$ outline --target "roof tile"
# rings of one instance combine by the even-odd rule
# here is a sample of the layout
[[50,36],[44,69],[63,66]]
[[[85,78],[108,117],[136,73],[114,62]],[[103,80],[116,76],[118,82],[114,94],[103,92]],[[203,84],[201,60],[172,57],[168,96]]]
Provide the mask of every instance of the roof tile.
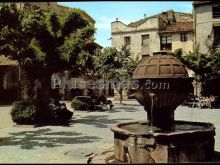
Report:
[[195,1],[194,0],[193,5],[201,5],[211,3],[213,1]]
[[[168,9],[168,11],[161,12],[161,13],[150,16],[139,20],[138,21],[132,22],[126,26],[132,27],[136,27],[142,24],[147,20],[151,18],[156,18],[160,17],[161,18],[162,17],[165,21],[167,18],[167,14],[169,11]],[[171,12],[172,11],[175,16],[175,13],[179,13],[187,16],[191,16],[192,18],[192,14],[188,13],[180,12],[176,12],[172,10],[170,10]]]
[[172,32],[187,31],[191,31],[195,30],[193,28],[193,22],[178,22],[174,23],[165,27],[165,29],[162,29],[161,32]]

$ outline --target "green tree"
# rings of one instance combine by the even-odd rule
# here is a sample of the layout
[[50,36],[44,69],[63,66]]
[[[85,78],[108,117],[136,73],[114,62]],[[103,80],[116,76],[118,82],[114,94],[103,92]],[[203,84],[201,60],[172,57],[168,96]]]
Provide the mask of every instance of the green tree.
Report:
[[33,90],[35,85],[35,80],[39,80],[40,84],[37,97],[38,103],[42,110],[46,111],[48,110],[49,98],[49,92],[51,88],[51,78],[52,74],[66,70],[75,70],[76,72],[81,70],[81,65],[83,58],[82,58],[84,54],[91,56],[93,55],[96,47],[94,43],[91,41],[95,32],[95,28],[86,20],[81,16],[85,11],[78,9],[73,9],[67,13],[62,15],[58,15],[52,12],[47,12],[37,7],[35,7],[28,11],[18,11],[14,5],[9,6],[4,4],[0,4],[0,54],[4,55],[13,60],[17,60],[24,71],[25,71],[27,80],[30,82],[30,89],[29,98],[33,97],[30,93],[36,94]]
[[178,58],[188,68],[194,71],[195,73],[195,81],[201,83],[202,90],[206,84],[207,80],[208,80],[215,75],[220,68],[220,52],[216,51],[213,51],[208,54],[199,53],[197,52],[186,54],[186,53],[184,54],[182,49],[177,49],[172,53],[170,54]]
[[122,103],[123,97],[123,89],[125,89],[129,90],[129,83],[132,77],[134,71],[136,67],[139,62],[139,58],[133,59],[131,55],[130,51],[123,47],[119,51],[114,48],[113,48],[108,47],[103,50],[102,54],[98,58],[95,65],[95,74],[104,74],[106,75],[108,79],[110,79],[114,80],[115,89],[116,89],[120,96],[120,103]]

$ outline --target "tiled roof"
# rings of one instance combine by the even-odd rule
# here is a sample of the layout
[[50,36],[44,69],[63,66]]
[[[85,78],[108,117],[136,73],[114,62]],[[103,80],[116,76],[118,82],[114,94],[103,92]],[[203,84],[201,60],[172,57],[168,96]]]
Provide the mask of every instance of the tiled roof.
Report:
[[[150,16],[139,20],[134,22],[132,22],[126,26],[132,27],[136,27],[142,24],[147,20],[151,18],[156,18],[160,17],[166,20],[167,19],[166,16],[167,12],[170,12],[168,11],[164,11],[166,12],[161,12],[161,13]],[[178,13],[182,14],[183,15],[191,16],[192,18],[192,14],[188,13],[178,12],[176,12],[172,10],[169,10],[173,12],[173,14]]]
[[137,20],[139,21],[132,22],[129,24],[127,25],[131,27],[136,27],[140,25],[146,21],[148,19],[152,18],[156,18],[162,15],[163,11],[162,13],[157,14],[147,17],[143,19]]
[[161,30],[160,32],[174,32],[189,31],[193,31],[193,22],[177,22],[175,23],[174,23],[170,25],[166,26],[166,28]]
[[104,47],[95,42],[95,45],[100,48],[102,49]]
[[145,22],[148,18],[144,18],[146,19],[141,19],[137,21],[133,22],[132,22],[129,24],[127,25],[131,27],[136,27],[140,25]]
[[200,5],[207,4],[212,2],[214,1],[195,1],[194,0],[193,5]]

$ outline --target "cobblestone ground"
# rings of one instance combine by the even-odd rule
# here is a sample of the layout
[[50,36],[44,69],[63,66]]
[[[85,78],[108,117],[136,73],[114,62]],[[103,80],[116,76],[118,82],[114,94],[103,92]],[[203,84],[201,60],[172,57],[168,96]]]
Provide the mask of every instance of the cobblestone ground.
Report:
[[[129,102],[124,102],[128,105],[116,105],[112,111],[100,112],[83,112],[75,111],[73,119],[70,126],[46,126],[34,128],[12,127],[13,123],[10,117],[9,111],[11,107],[9,106],[1,106],[0,109],[0,163],[86,163],[88,156],[93,153],[100,152],[113,146],[113,134],[110,129],[110,125],[123,122],[138,120],[146,120],[146,114],[142,106],[138,106],[137,101],[131,101]],[[211,122],[216,126],[215,147],[215,151],[220,151],[220,122],[219,118],[220,114],[220,109],[193,109],[181,106],[176,109],[175,116],[175,120],[182,120],[206,122]]]

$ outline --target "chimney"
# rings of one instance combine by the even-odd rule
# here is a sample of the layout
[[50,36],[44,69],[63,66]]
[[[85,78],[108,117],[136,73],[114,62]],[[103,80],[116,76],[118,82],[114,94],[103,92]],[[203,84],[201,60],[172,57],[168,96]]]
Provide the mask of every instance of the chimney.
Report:
[[146,18],[146,14],[144,14],[144,18]]
[[118,18],[116,18],[116,21],[118,21]]
[[176,21],[175,20],[174,11],[173,10],[169,10],[168,12],[167,10],[167,14],[168,16],[167,17],[169,22],[172,24],[172,23]]

